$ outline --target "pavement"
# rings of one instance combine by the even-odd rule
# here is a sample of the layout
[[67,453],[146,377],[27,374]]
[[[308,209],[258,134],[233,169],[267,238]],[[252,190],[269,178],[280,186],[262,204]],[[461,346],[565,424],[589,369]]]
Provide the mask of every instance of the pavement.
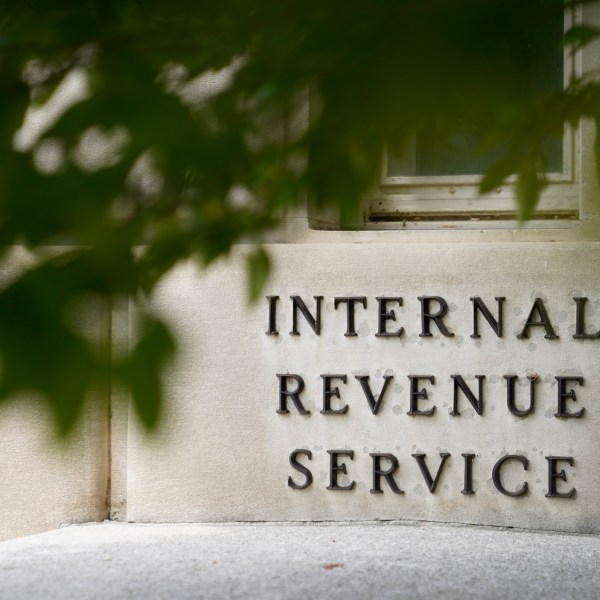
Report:
[[276,523],[206,524],[136,524],[109,522],[62,527],[56,531],[0,542],[0,599],[200,599],[389,599],[588,599],[600,598],[600,536],[557,533],[483,527],[406,522],[280,524]]

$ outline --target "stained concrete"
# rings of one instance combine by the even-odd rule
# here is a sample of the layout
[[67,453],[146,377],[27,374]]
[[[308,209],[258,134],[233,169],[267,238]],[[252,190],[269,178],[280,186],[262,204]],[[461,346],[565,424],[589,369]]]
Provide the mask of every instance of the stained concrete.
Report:
[[108,523],[71,526],[54,531],[0,543],[0,598],[13,600],[34,598],[55,599],[158,599],[225,598],[300,599],[408,598],[412,599],[515,598],[523,599],[596,598],[600,597],[600,536],[407,522],[372,522],[357,524],[179,524],[159,525]]

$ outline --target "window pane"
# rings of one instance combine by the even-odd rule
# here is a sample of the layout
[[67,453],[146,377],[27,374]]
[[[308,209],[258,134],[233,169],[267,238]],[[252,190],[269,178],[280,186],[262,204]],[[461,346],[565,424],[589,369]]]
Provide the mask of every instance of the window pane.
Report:
[[[481,142],[485,132],[485,122],[479,122],[473,117],[458,124],[442,136],[432,127],[421,128],[401,152],[389,149],[388,176],[428,176],[478,174],[503,154],[500,147],[482,154],[480,150]],[[527,38],[514,40],[512,44],[518,58],[519,72],[514,74],[514,88],[526,97],[532,97],[542,92],[563,89],[564,54],[561,43],[564,29],[563,20],[564,0],[535,0],[539,13],[545,17],[527,28]],[[561,172],[563,168],[563,137],[557,135],[545,144],[548,172]]]

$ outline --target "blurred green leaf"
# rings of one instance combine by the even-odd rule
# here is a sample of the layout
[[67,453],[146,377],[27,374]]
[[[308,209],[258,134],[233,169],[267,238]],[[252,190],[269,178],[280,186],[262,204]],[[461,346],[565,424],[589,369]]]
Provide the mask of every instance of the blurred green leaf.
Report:
[[[596,171],[596,176],[600,182],[600,135],[597,134],[594,140],[595,165]],[[600,133],[600,114],[597,114],[595,118],[596,131]]]
[[76,421],[91,385],[107,384],[108,364],[108,339],[100,340],[100,348],[93,349],[98,343],[93,344],[71,326],[68,307],[73,304],[73,300],[85,294],[85,290],[77,280],[69,278],[54,260],[26,273],[10,286],[0,291],[0,314],[4,315],[0,322],[0,353],[2,360],[0,384],[0,400],[16,392],[35,390],[43,395],[50,401],[60,432],[65,435]]
[[248,288],[248,297],[251,302],[255,302],[261,295],[270,273],[271,266],[269,256],[262,247],[258,247],[247,256]]
[[516,185],[516,192],[518,212],[518,218],[520,222],[530,219],[539,200],[543,186],[543,177],[537,173],[534,162],[530,160],[526,162],[523,162],[518,173]]
[[135,409],[143,424],[150,428],[156,425],[162,408],[163,398],[164,372],[175,352],[175,346],[174,341],[165,324],[153,317],[145,315],[140,318],[138,340],[131,352],[129,359],[116,370],[130,388]]
[[510,155],[494,163],[489,167],[480,181],[479,190],[481,194],[487,193],[499,187],[504,183],[505,179],[514,174],[520,163],[516,157]]
[[596,39],[600,36],[600,30],[586,25],[576,25],[568,30],[565,34],[563,40],[563,44],[566,46],[573,46],[574,51],[579,49]]

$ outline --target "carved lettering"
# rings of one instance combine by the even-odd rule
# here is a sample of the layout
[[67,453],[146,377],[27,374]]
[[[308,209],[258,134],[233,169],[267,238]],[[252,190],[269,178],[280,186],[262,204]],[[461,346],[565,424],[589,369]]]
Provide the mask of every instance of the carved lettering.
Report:
[[338,484],[338,473],[347,474],[346,463],[338,463],[338,457],[347,457],[353,460],[354,458],[354,451],[350,450],[328,450],[330,457],[330,482],[327,488],[329,490],[344,491],[351,491],[355,486],[355,481],[351,481],[348,485],[343,486]]
[[474,338],[480,338],[478,326],[478,314],[481,313],[497,336],[501,338],[503,334],[503,322],[502,307],[506,297],[496,297],[495,299],[498,305],[498,319],[494,318],[490,311],[484,303],[479,297],[471,297],[470,299],[473,303],[473,334],[469,337]]
[[420,410],[417,402],[421,399],[428,400],[428,391],[424,388],[419,389],[419,380],[427,380],[433,385],[435,381],[435,377],[432,375],[409,375],[408,377],[410,381],[410,409],[407,414],[414,416],[432,416],[435,411],[435,406],[425,410]]
[[[311,413],[305,409],[300,399],[300,395],[304,389],[305,385],[303,378],[301,376],[293,374],[277,374],[279,381],[279,409],[275,412],[282,414],[288,414],[287,399],[290,398],[293,402],[295,407],[301,415],[306,415]],[[296,389],[290,391],[287,386],[289,380],[296,382]]]
[[[529,339],[529,329],[532,327],[542,327],[545,329],[545,333],[544,337],[547,339],[558,339],[558,336],[555,332],[543,302],[541,298],[536,298],[522,331],[517,336],[518,339]],[[535,319],[536,315],[539,319]]]
[[445,463],[450,456],[450,454],[446,452],[440,452],[440,458],[441,460],[434,479],[432,477],[426,463],[426,454],[421,453],[412,455],[416,460],[430,493],[434,494]]
[[[439,296],[421,296],[417,298],[421,303],[421,318],[422,330],[419,337],[432,337],[433,335],[430,330],[432,320],[441,333],[447,337],[453,337],[454,333],[450,332],[444,324],[443,318],[448,311],[448,305],[445,299]],[[438,310],[433,313],[431,306],[432,301],[438,303]]]
[[504,464],[509,461],[519,461],[523,466],[524,470],[528,470],[529,462],[525,456],[514,454],[516,455],[508,455],[504,456],[497,461],[492,472],[492,480],[497,490],[506,496],[517,497],[525,495],[528,490],[528,483],[524,482],[520,487],[513,491],[507,490],[502,483],[501,478],[501,470]]
[[299,335],[297,317],[297,311],[299,310],[309,325],[316,335],[320,335],[321,329],[321,302],[323,298],[322,296],[313,296],[316,303],[316,313],[313,317],[308,308],[300,296],[295,295],[290,297],[292,301],[292,330],[289,335]]
[[370,376],[354,376],[360,383],[363,391],[367,399],[371,411],[374,415],[378,413],[389,383],[393,379],[393,375],[383,375],[384,382],[378,396],[377,401],[375,398],[369,384]]
[[321,375],[323,382],[323,407],[320,414],[334,414],[338,415],[345,414],[348,410],[349,406],[345,403],[343,407],[334,410],[331,406],[331,397],[341,398],[339,387],[332,387],[331,384],[333,380],[337,379],[341,381],[345,384],[347,380],[347,376],[342,374],[343,375]]
[[396,321],[395,311],[392,309],[388,310],[388,303],[395,302],[401,307],[403,302],[402,297],[377,297],[378,305],[378,329],[375,337],[402,337],[405,328],[401,327],[394,332],[387,332],[387,321]]
[[509,411],[514,415],[520,417],[525,417],[533,412],[535,404],[535,383],[538,377],[528,377],[530,384],[530,389],[529,406],[526,408],[520,409],[516,406],[515,389],[515,384],[519,377],[515,375],[505,375],[504,378],[507,383],[507,406]]
[[347,337],[353,337],[358,335],[355,329],[355,307],[356,303],[362,304],[363,308],[367,309],[367,298],[363,296],[359,297],[338,297],[334,298],[334,309],[337,309],[338,305],[344,303],[347,305],[347,329],[344,335]]
[[563,468],[557,472],[557,466],[559,462],[567,462],[570,466],[574,466],[574,458],[570,456],[549,456],[545,457],[548,462],[548,491],[545,497],[552,498],[572,498],[576,492],[576,488],[572,488],[567,492],[559,492],[557,488],[557,480],[567,481],[567,476]]
[[313,483],[313,476],[309,469],[300,463],[297,459],[298,455],[305,455],[310,461],[312,458],[312,452],[309,450],[301,449],[297,449],[290,454],[289,461],[291,466],[305,476],[305,479],[303,483],[299,484],[294,481],[291,476],[288,479],[288,485],[290,488],[299,490],[308,488]]
[[[383,477],[390,488],[395,494],[402,494],[405,492],[400,489],[394,479],[393,474],[398,470],[399,466],[398,460],[393,454],[383,453],[371,453],[373,464],[373,486],[370,492],[376,494],[383,493],[381,486],[381,477]],[[382,468],[381,464],[382,458],[390,463],[389,468],[385,469]]]
[[485,377],[484,375],[476,375],[478,382],[478,396],[477,398],[466,383],[461,375],[451,375],[451,377],[454,381],[453,408],[450,414],[453,416],[457,416],[461,414],[458,408],[459,391],[462,391],[479,416],[483,414],[483,389],[482,384]]

